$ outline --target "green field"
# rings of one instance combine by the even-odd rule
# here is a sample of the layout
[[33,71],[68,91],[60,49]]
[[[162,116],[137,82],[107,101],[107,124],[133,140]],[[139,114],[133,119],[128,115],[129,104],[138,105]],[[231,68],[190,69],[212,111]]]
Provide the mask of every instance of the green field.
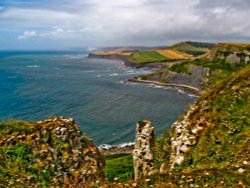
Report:
[[161,62],[169,60],[169,59],[165,57],[154,51],[141,51],[139,52],[134,52],[131,57],[130,60],[131,61],[135,63],[144,63],[157,62]]

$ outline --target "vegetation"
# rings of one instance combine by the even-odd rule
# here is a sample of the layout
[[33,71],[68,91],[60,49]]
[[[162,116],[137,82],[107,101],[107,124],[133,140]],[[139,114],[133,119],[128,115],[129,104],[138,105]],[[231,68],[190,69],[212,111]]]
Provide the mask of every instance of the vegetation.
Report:
[[[245,185],[250,185],[249,178],[249,170],[248,165],[250,159],[249,150],[249,141],[248,139],[250,135],[250,113],[249,109],[250,105],[250,64],[248,66],[233,74],[230,79],[226,79],[216,83],[212,90],[206,94],[200,97],[200,98],[196,105],[198,107],[189,120],[190,124],[190,128],[195,123],[198,118],[203,117],[206,119],[209,125],[202,134],[197,145],[188,153],[186,162],[182,168],[182,171],[193,171],[194,168],[196,171],[205,170],[210,172],[216,174],[216,170],[221,176],[214,176],[214,186],[219,180],[223,180],[226,187],[235,186],[241,181]],[[244,169],[244,175],[239,172],[240,168]],[[206,104],[205,106],[200,105],[202,104]]]
[[185,62],[186,63],[179,64],[175,64],[168,69],[169,70],[173,72],[181,73],[190,74],[190,72],[188,70],[189,63]]
[[[19,179],[19,186],[27,186],[27,180],[32,178],[32,181],[38,181],[40,186],[49,186],[50,178],[50,172],[43,169],[45,164],[35,162],[35,156],[32,152],[32,140],[18,140],[18,142],[11,139],[18,135],[23,134],[35,133],[36,131],[34,124],[29,123],[22,121],[9,121],[4,123],[0,123],[0,182],[0,186],[3,186],[9,184],[10,186],[14,186],[14,180]],[[7,141],[11,144],[4,144],[4,138],[9,137]]]
[[105,156],[106,163],[105,170],[105,174],[108,179],[109,180],[113,181],[116,177],[117,178],[122,181],[130,180],[133,179],[133,174],[134,176],[133,169],[133,159],[131,154],[113,154],[115,155],[111,155]]
[[187,41],[186,43],[192,46],[199,48],[203,48],[211,50],[213,48],[215,48],[213,47],[217,44],[213,43],[209,43],[201,42],[197,42]]
[[131,58],[130,56],[130,61],[137,63],[146,63],[157,62],[161,62],[169,60],[168,58],[163,56],[155,51],[136,51],[138,52],[133,52]]
[[36,123],[20,121],[11,121],[0,123],[0,187],[36,187],[65,186],[70,185],[74,186],[86,181],[80,178],[84,172],[88,170],[89,175],[86,175],[88,180],[94,179],[97,180],[103,178],[103,170],[104,160],[102,156],[97,152],[97,148],[93,146],[92,142],[87,138],[85,134],[82,134],[71,119],[65,119],[62,117],[52,117]]
[[[179,64],[160,70],[153,74],[142,77],[149,80],[151,76],[159,76],[169,70],[176,72],[189,74],[188,70],[189,64],[210,68],[209,87],[200,97],[189,112],[188,118],[185,123],[185,131],[189,132],[198,126],[202,127],[202,131],[198,132],[195,142],[185,154],[185,160],[181,165],[177,165],[171,170],[169,164],[172,152],[171,139],[179,134],[168,130],[161,136],[156,137],[153,152],[155,169],[162,169],[151,177],[140,181],[134,186],[141,187],[183,187],[250,187],[250,152],[249,147],[250,125],[250,66],[245,63],[230,64],[223,61],[200,59]],[[95,171],[103,168],[102,157],[93,158],[98,152],[88,139],[79,133],[75,125],[67,124],[71,120],[63,121],[54,118],[37,123],[32,123],[21,121],[9,121],[0,123],[0,187],[33,187],[70,186],[77,187],[77,181],[81,179],[83,171],[87,171],[96,163]],[[116,154],[105,156],[106,165],[104,170],[107,180],[99,181],[94,176],[94,184],[83,186],[92,187],[131,187],[133,183],[133,160],[131,154]],[[162,59],[160,55],[152,51],[145,52],[135,52],[139,54],[136,58],[138,63],[143,63],[151,59]],[[190,43],[186,43],[181,49],[187,48]],[[70,183],[65,174],[72,178]],[[70,128],[66,133],[64,125]],[[70,139],[64,139],[65,135],[69,135]],[[60,176],[59,172],[63,172],[65,177]],[[196,43],[193,47],[200,48]],[[71,162],[77,159],[77,163]],[[239,45],[245,48],[246,45]]]
[[197,45],[197,43],[195,44],[188,42],[180,42],[182,43],[178,43],[170,47],[170,49],[174,49],[181,52],[186,52],[184,53],[190,54],[195,56],[204,54],[210,51],[209,50],[208,48],[205,48],[201,45]]

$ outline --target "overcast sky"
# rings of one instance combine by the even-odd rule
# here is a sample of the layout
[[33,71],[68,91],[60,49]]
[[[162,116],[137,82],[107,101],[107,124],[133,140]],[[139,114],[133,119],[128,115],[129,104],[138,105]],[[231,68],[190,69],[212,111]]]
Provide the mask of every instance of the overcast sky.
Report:
[[193,40],[196,41],[209,41],[213,42],[222,41],[233,41],[246,42],[250,43],[250,0],[0,0],[0,49],[60,49],[74,47],[118,46],[141,45],[151,46],[158,45],[166,45],[181,41]]

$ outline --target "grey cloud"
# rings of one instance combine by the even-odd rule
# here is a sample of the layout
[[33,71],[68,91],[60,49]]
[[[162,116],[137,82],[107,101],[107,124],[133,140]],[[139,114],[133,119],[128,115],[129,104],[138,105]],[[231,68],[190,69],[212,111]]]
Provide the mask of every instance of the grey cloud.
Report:
[[[250,31],[250,24],[247,20],[250,16],[249,10],[250,8],[250,0],[244,0],[170,0],[108,0],[104,1],[96,0],[54,0],[52,1],[44,0],[50,3],[29,5],[11,8],[0,15],[0,28],[4,28],[7,30],[15,29],[18,34],[16,37],[25,35],[27,44],[29,36],[34,41],[35,37],[41,40],[50,42],[53,38],[59,42],[69,46],[78,46],[83,44],[92,46],[119,45],[162,45],[184,40],[190,40],[213,41],[224,40],[228,41],[235,40],[249,42],[250,33],[245,31]],[[54,32],[55,28],[61,28],[64,32]],[[64,38],[63,42],[59,40],[60,33]],[[81,28],[88,28],[88,30],[83,32]],[[37,33],[32,35],[32,31]],[[71,32],[73,31],[80,31],[82,32]]]
[[250,1],[248,0],[200,0],[197,6],[197,8],[199,8],[203,10],[206,9],[211,9],[217,7],[230,7],[232,9],[248,9],[249,11],[250,5]]

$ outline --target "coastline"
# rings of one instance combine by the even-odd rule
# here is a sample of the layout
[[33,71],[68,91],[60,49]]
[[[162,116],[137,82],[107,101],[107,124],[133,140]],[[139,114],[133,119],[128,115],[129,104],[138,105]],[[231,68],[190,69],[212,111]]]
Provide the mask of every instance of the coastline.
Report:
[[139,78],[131,78],[133,79],[129,79],[128,82],[141,83],[145,83],[152,84],[160,86],[169,87],[178,87],[186,89],[190,91],[194,92],[194,93],[199,95],[202,92],[197,88],[192,86],[181,84],[169,83],[165,83],[157,81],[149,80],[143,80]]
[[99,151],[103,154],[106,155],[123,154],[131,154],[133,152],[134,146],[134,142],[129,142],[131,143],[125,143],[116,145],[112,145],[104,144],[98,146]]
[[[93,58],[106,59],[110,59],[115,60],[121,62],[124,66],[128,66],[136,68],[141,68],[145,67],[154,68],[160,68],[167,67],[168,65],[158,62],[152,63],[147,63],[138,65],[138,64],[131,62],[126,57],[118,55],[101,55],[90,53],[88,56],[88,58]],[[139,78],[132,78],[126,81],[130,82],[139,83],[144,83],[153,84],[158,86],[169,87],[178,87],[189,90],[190,91],[200,96],[201,90],[195,87],[189,85],[172,83],[168,83],[150,80],[143,80]]]

